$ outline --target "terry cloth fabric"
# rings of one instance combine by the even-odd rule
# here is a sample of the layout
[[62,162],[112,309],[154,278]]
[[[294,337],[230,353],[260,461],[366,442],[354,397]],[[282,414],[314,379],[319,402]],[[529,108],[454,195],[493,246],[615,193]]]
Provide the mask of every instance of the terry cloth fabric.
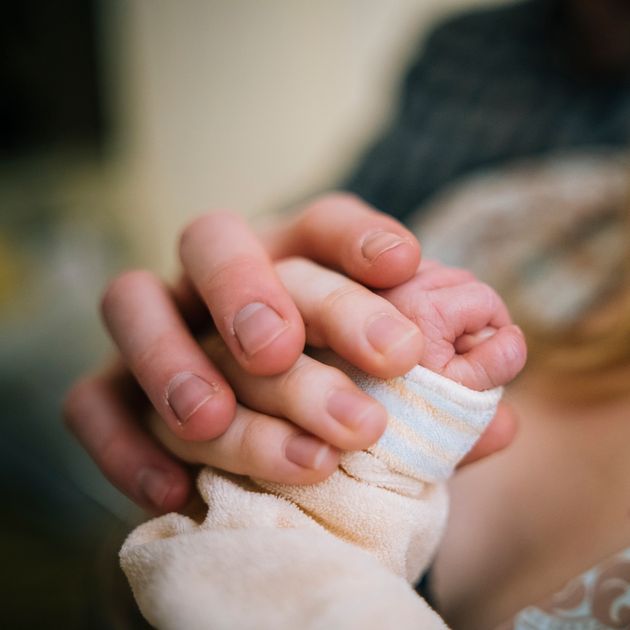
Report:
[[478,393],[417,366],[405,376],[385,381],[366,375],[329,353],[318,357],[345,371],[361,388],[385,405],[390,419],[383,437],[367,451],[343,454],[339,469],[324,482],[309,486],[282,485],[230,475],[206,468],[199,474],[198,489],[209,510],[201,523],[177,513],[158,518],[139,526],[124,543],[120,557],[140,609],[150,623],[161,629],[239,629],[400,628],[446,628],[443,622],[413,590],[409,583],[415,582],[432,557],[443,530],[447,514],[447,497],[444,482],[493,417],[501,394],[500,388]]

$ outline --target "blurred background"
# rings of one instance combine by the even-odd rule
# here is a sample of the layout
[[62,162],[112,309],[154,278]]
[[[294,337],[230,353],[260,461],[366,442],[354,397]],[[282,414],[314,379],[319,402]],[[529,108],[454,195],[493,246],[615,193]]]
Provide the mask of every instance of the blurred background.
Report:
[[65,432],[60,420],[60,400],[74,378],[102,361],[110,349],[98,319],[98,296],[110,276],[129,266],[146,266],[169,276],[176,270],[175,238],[186,220],[212,207],[229,207],[255,218],[284,208],[313,192],[333,187],[371,137],[386,124],[398,90],[401,72],[431,24],[461,7],[482,4],[468,0],[327,0],[320,2],[277,0],[187,0],[181,3],[164,0],[60,0],[54,3],[32,0],[4,5],[0,29],[0,387],[2,398],[0,481],[2,485],[2,609],[0,623],[3,627],[124,628],[138,623],[120,595],[115,558],[119,542],[139,516],[135,508],[105,481],[89,459]]

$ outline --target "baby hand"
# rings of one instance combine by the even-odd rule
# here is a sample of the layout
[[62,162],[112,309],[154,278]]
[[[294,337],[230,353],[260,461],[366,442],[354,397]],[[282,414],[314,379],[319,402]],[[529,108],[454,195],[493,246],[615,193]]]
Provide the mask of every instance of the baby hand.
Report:
[[[429,262],[423,263],[414,277],[397,288],[376,293],[337,273],[296,257],[276,263],[276,271],[304,320],[308,345],[331,349],[352,364],[382,379],[401,375],[418,364],[479,391],[508,383],[524,366],[526,351],[522,332],[512,324],[503,302],[491,288],[475,279],[470,273]],[[225,375],[240,401],[234,422],[223,435],[210,442],[184,442],[165,429],[163,423],[154,423],[154,429],[167,448],[188,462],[208,464],[230,472],[283,483],[308,484],[323,480],[338,466],[339,450],[362,450],[374,444],[384,431],[388,417],[383,407],[360,390],[344,373],[303,354],[289,370],[277,376],[250,375],[227,353],[214,344],[212,358]],[[500,407],[499,414],[467,458],[470,463],[507,445],[514,433],[514,423],[510,413]],[[374,326],[379,336],[376,346],[372,343]]]
[[526,358],[525,340],[520,329],[512,323],[506,307],[496,292],[489,286],[479,281],[468,271],[444,266],[434,261],[423,261],[414,277],[396,288],[378,292],[403,314],[416,323],[424,338],[424,347],[419,364],[475,390],[484,390],[509,383],[523,368]]

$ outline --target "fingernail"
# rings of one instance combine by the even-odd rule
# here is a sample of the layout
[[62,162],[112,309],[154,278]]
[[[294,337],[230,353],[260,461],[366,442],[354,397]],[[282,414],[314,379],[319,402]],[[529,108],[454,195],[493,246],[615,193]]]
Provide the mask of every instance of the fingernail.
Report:
[[364,257],[370,261],[374,261],[382,254],[406,242],[407,241],[397,234],[381,231],[368,235],[363,241],[361,249]]
[[180,423],[183,424],[203,405],[215,395],[219,388],[216,384],[207,382],[197,375],[190,373],[182,373],[175,376],[170,382],[167,389],[167,402],[177,417]]
[[392,352],[406,344],[415,336],[420,334],[418,329],[412,324],[388,315],[382,315],[370,323],[366,332],[367,339],[376,351],[384,355]]
[[171,489],[171,475],[158,469],[152,468],[144,468],[138,474],[137,481],[143,495],[157,508],[162,507]]
[[479,342],[486,340],[494,336],[498,332],[497,328],[490,326],[485,327],[473,335],[475,339]]
[[304,468],[316,470],[320,468],[326,458],[329,451],[329,446],[318,439],[307,435],[298,435],[289,439],[285,449],[285,455],[288,460]]
[[455,340],[453,345],[457,354],[465,354],[488,339],[494,336],[499,331],[493,327],[484,327],[484,328],[474,333],[462,335]]
[[364,394],[354,392],[345,390],[335,390],[329,397],[327,405],[327,412],[334,418],[343,425],[351,429],[355,430],[361,427],[382,422],[385,413],[381,406]]
[[287,329],[288,324],[275,310],[262,303],[256,302],[247,305],[234,317],[233,328],[241,346],[248,356],[252,356],[270,344]]

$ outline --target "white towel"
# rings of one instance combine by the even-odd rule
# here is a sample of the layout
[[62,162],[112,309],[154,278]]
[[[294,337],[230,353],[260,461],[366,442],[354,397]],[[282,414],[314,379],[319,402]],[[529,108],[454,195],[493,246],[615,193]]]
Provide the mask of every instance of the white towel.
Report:
[[443,622],[411,588],[430,561],[444,529],[448,502],[444,483],[495,414],[502,390],[474,391],[417,366],[404,376],[386,381],[365,375],[329,352],[316,357],[344,370],[362,389],[384,404],[389,413],[389,425],[380,440],[366,451],[343,454],[339,469],[324,482],[309,486],[288,486],[233,476],[207,468],[199,474],[198,489],[209,510],[201,523],[175,513],[147,522],[130,534],[121,551],[121,564],[129,580],[140,609],[150,623],[162,629],[250,629],[389,628],[446,628]]

